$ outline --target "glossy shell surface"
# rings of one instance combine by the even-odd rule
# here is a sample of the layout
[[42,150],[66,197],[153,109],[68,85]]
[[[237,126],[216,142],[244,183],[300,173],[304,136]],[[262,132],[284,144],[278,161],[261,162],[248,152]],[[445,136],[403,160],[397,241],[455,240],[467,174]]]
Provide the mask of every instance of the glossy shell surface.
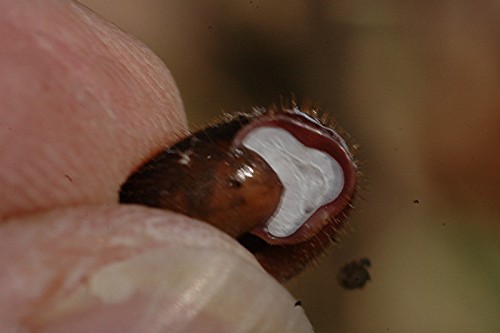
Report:
[[[120,202],[133,203],[173,210],[209,223],[232,236],[256,256],[262,266],[280,281],[285,281],[299,272],[313,260],[335,239],[353,199],[357,182],[357,168],[349,145],[339,132],[332,128],[324,121],[295,107],[260,109],[251,112],[232,115],[197,132],[159,153],[130,176],[120,190]],[[319,182],[317,196],[321,195],[321,188],[330,186],[331,199],[316,207],[306,207],[304,216],[292,215],[300,221],[289,224],[282,206],[285,202],[285,192],[290,199],[286,204],[293,208],[294,201],[316,202],[316,194],[311,175],[315,169],[320,169],[320,180],[327,179],[326,183]],[[274,133],[282,133],[284,143],[279,142]],[[333,168],[324,167],[322,160],[329,161]],[[339,184],[332,187],[330,183],[332,178]],[[299,183],[291,183],[288,179],[300,179]],[[297,148],[288,148],[292,141]],[[307,158],[316,154],[319,159]],[[278,212],[284,215],[277,219]],[[251,146],[250,141],[258,143]],[[302,161],[295,165],[296,160]],[[280,230],[284,230],[281,237]]]

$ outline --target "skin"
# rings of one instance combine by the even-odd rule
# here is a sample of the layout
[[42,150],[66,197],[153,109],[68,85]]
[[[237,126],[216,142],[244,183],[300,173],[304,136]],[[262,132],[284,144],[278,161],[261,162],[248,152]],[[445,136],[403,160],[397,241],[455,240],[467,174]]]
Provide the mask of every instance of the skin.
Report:
[[59,0],[4,1],[0,2],[0,37],[2,41],[0,56],[0,113],[0,217],[0,264],[0,332],[7,332],[183,332],[249,332],[311,332],[311,327],[301,307],[294,307],[295,299],[260,267],[252,256],[228,236],[207,224],[177,214],[139,206],[122,206],[117,203],[120,185],[135,168],[162,148],[171,144],[185,133],[186,121],[178,91],[166,67],[142,44],[74,2]]

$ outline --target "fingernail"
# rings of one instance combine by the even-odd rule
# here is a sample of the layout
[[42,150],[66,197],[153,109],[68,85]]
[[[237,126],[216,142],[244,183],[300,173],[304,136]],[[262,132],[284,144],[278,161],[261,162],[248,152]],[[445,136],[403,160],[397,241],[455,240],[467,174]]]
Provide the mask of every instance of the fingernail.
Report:
[[109,264],[92,273],[79,288],[67,295],[61,296],[39,314],[35,323],[37,331],[46,332],[202,332],[312,332],[312,328],[302,308],[294,306],[295,301],[288,292],[265,272],[247,260],[224,249],[191,248],[176,246],[163,249],[151,250],[127,259]]

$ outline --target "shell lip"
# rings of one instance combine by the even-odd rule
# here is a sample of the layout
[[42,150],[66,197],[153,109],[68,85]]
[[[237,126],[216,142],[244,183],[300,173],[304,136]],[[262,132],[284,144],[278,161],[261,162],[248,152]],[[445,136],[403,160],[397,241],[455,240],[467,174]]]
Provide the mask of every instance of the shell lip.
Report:
[[293,245],[307,241],[312,238],[326,225],[349,206],[356,188],[356,165],[344,139],[332,129],[323,125],[316,119],[298,110],[288,109],[276,113],[262,115],[260,119],[245,126],[238,132],[232,143],[234,149],[242,145],[243,140],[250,132],[256,128],[265,126],[270,127],[278,127],[286,130],[304,145],[325,152],[334,158],[340,165],[344,174],[344,186],[339,196],[332,201],[317,208],[315,213],[296,231],[292,235],[284,237],[276,237],[268,232],[266,224],[258,226],[248,232],[262,239],[270,245]]

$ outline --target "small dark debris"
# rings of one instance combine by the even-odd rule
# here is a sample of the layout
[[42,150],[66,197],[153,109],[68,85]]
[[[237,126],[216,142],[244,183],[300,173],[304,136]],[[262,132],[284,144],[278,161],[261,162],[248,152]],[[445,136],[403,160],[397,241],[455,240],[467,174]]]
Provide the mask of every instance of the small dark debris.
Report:
[[297,300],[294,305],[295,306],[302,306],[302,302],[299,300]]
[[313,210],[313,208],[311,207],[306,207],[304,211],[304,214],[310,214]]
[[370,260],[366,258],[364,258],[357,260],[353,261],[343,266],[339,271],[337,275],[337,279],[339,284],[345,289],[351,290],[354,289],[363,288],[366,282],[370,280],[370,275],[366,268],[371,266]]
[[71,182],[73,182],[72,178],[68,175],[66,174],[63,176],[66,178]]
[[416,200],[413,200],[414,205],[415,204],[419,204],[419,200],[418,199],[414,199]]
[[446,222],[445,224],[443,221],[442,226],[446,226]]

